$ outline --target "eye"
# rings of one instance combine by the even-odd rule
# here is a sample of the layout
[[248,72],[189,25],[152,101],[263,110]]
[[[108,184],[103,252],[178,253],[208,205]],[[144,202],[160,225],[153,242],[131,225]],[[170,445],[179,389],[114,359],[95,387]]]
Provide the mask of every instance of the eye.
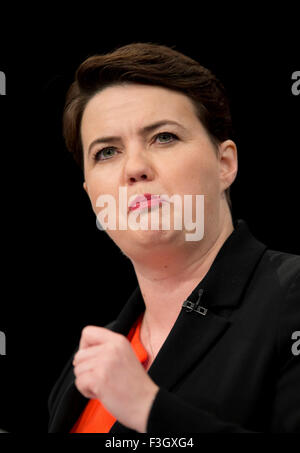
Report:
[[[113,147],[108,147],[104,148],[95,153],[94,158],[94,160],[98,161],[101,160],[106,160],[111,158],[112,156],[111,154],[110,156],[110,152],[115,150],[115,148]],[[109,153],[107,157],[107,155],[105,156],[106,151],[107,152]],[[101,158],[101,156],[104,156],[104,157]]]
[[[155,140],[161,137],[163,138],[162,143],[168,143],[173,141],[173,139],[177,140],[178,138],[175,134],[167,132],[161,132],[155,136]],[[170,140],[170,138],[171,136],[172,140]]]
[[[93,158],[94,158],[95,161],[101,161],[110,159],[113,155],[112,152],[117,150],[113,147],[106,147],[96,152]],[[162,142],[159,143],[161,144],[170,143],[174,141],[174,140],[178,140],[178,138],[175,134],[167,132],[161,132],[154,137],[156,142],[159,137],[162,138]]]

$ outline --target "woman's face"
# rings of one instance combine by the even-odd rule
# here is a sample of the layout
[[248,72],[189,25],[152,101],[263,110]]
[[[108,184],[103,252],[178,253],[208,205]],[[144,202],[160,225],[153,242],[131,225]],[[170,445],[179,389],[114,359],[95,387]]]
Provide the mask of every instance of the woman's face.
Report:
[[[81,126],[81,134],[84,153],[84,187],[87,192],[96,216],[103,208],[96,205],[99,195],[112,195],[116,202],[116,211],[117,229],[106,229],[107,233],[123,252],[130,257],[144,253],[175,246],[179,247],[187,244],[185,227],[180,230],[174,229],[173,212],[174,206],[170,203],[171,227],[168,231],[161,228],[162,212],[160,212],[159,229],[136,230],[129,228],[124,230],[118,229],[119,209],[119,187],[127,188],[127,205],[134,195],[142,195],[146,193],[171,196],[177,193],[184,201],[184,195],[193,195],[193,221],[196,221],[196,210],[195,195],[204,195],[204,241],[210,228],[216,228],[220,223],[225,201],[224,191],[232,182],[235,176],[234,168],[236,160],[235,144],[229,140],[219,145],[219,155],[196,115],[195,109],[190,99],[183,94],[162,87],[133,84],[124,84],[108,87],[96,94],[88,103],[83,114]],[[162,211],[162,207],[157,206],[140,210],[137,219],[149,217],[153,209]],[[147,127],[156,123],[166,123],[154,128]]]

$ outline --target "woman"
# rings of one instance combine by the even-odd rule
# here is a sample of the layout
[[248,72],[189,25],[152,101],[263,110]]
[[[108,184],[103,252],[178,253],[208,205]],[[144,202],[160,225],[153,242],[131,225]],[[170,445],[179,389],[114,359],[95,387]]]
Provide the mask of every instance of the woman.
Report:
[[[237,174],[237,149],[232,137],[231,117],[224,88],[211,72],[192,59],[168,47],[145,43],[137,43],[122,47],[109,54],[90,57],[80,65],[67,97],[63,120],[66,145],[84,171],[84,187],[101,227],[106,226],[106,232],[132,263],[137,277],[138,286],[115,321],[105,327],[89,326],[83,329],[80,342],[49,396],[50,432],[115,432],[300,432],[299,357],[296,343],[300,322],[300,257],[271,250],[253,237],[244,221],[232,219],[229,189]],[[194,240],[188,239],[188,231],[202,223],[204,232]],[[113,202],[109,210],[104,208],[103,195]],[[153,229],[150,221],[155,215],[158,227]],[[140,223],[146,228],[135,228]]]

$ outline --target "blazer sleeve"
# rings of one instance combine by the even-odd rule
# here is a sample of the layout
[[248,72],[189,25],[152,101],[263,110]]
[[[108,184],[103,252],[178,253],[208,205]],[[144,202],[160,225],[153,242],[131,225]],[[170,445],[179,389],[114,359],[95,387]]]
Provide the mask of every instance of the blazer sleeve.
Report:
[[65,386],[64,383],[68,381],[67,377],[73,369],[72,364],[75,355],[78,349],[78,345],[67,362],[60,375],[53,388],[52,389],[48,398],[48,411],[51,419],[52,416],[60,400],[61,396],[65,390]]
[[278,338],[278,349],[279,361],[277,382],[276,395],[274,402],[273,410],[272,427],[271,431],[284,433],[289,432],[296,433],[300,433],[300,343],[296,349],[295,344],[294,334],[298,333],[300,338],[300,276],[299,274],[290,289],[280,315]]
[[[296,355],[292,337],[294,332],[300,331],[300,275],[298,275],[288,290],[282,304],[278,321],[277,340],[277,369],[275,397],[274,396],[269,429],[269,433],[300,433],[300,355]],[[238,424],[227,422],[218,418],[215,414],[197,408],[186,402],[176,395],[163,388],[160,388],[152,404],[147,423],[147,432],[158,432],[217,433],[254,433],[258,431],[252,431]],[[298,349],[300,354],[300,345]]]

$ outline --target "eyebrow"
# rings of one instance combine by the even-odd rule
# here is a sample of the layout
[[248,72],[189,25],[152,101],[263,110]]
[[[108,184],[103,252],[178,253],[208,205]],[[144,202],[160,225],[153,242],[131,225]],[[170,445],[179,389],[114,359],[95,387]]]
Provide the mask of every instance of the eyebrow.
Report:
[[[184,126],[177,122],[172,120],[162,120],[146,126],[140,129],[138,132],[139,135],[144,135],[162,126],[164,126],[170,124],[176,125],[183,129],[183,130],[187,130]],[[91,142],[88,149],[88,155],[89,155],[93,146],[97,144],[104,143],[111,143],[120,140],[120,136],[106,136],[108,137],[104,137],[98,138]]]

